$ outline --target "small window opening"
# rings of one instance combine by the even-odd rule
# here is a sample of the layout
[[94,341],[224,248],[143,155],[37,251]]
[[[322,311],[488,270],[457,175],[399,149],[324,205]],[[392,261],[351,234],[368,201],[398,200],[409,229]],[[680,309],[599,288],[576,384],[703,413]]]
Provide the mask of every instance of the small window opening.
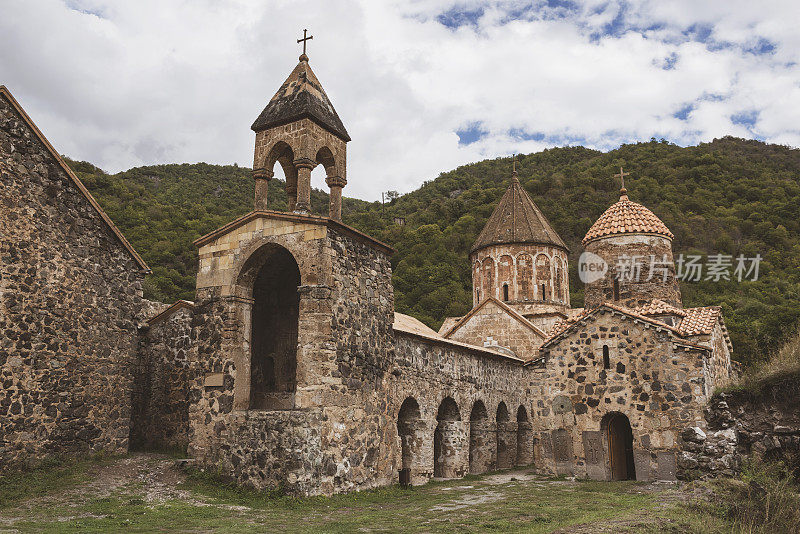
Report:
[[606,344],[603,347],[603,365],[604,369],[610,369],[610,359],[609,348]]
[[613,297],[614,301],[618,301],[619,299],[619,283],[618,279],[615,278],[613,281]]
[[480,290],[478,290],[480,289],[476,290],[477,300],[476,298],[477,302],[480,302]]
[[507,302],[508,300],[509,302],[509,289],[508,284],[504,284],[503,287],[503,300]]
[[544,285],[543,283],[541,287],[542,291],[542,300],[547,300],[546,287],[545,283]]

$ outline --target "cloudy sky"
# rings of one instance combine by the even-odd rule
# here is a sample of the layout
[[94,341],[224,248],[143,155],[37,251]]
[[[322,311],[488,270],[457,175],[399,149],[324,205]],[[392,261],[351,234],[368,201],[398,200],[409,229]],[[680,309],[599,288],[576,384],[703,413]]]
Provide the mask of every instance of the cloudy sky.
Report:
[[[373,200],[389,188],[406,192],[462,163],[550,147],[580,144],[608,151],[625,142],[662,138],[685,146],[729,134],[800,147],[800,1],[554,0],[547,1],[357,0],[218,1],[0,0],[0,77],[60,152],[89,161],[112,173],[139,165],[204,161],[252,166],[253,134],[249,126],[298,61],[299,47],[295,41],[305,27],[315,36],[308,46],[311,64],[350,133],[347,195]],[[316,169],[313,185],[324,186],[324,171]]]

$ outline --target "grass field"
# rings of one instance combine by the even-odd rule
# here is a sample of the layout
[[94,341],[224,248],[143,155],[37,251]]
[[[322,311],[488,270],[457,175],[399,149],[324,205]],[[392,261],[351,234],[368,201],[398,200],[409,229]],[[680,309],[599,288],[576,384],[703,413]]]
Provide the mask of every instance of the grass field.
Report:
[[688,488],[672,485],[543,479],[525,471],[505,472],[405,489],[396,486],[326,498],[296,498],[260,493],[221,484],[213,478],[200,474],[187,475],[173,467],[170,457],[153,454],[138,454],[125,457],[64,464],[0,479],[0,532],[107,532],[123,530],[137,532],[355,532],[459,532],[486,531],[543,533],[556,532],[731,532],[731,526],[705,507],[696,505],[694,494]]

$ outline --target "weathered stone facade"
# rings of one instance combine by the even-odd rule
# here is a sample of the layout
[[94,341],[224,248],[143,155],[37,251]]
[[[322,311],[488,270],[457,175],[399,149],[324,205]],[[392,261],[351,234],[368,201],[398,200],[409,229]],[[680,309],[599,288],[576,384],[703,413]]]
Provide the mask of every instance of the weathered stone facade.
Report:
[[[635,462],[635,476],[640,481],[675,477],[675,454],[680,430],[703,423],[702,409],[706,401],[704,367],[710,352],[707,348],[679,342],[664,325],[636,318],[604,306],[584,319],[582,323],[545,347],[544,360],[530,384],[531,395],[537,399],[533,431],[538,432],[543,468],[558,474],[566,473],[603,479],[611,478],[607,421],[608,415],[618,413],[626,416],[632,430],[632,456]],[[557,439],[555,429],[567,430],[569,458],[549,457],[547,441],[552,440],[554,450]]]
[[800,412],[797,401],[800,391],[800,380],[797,372],[764,384],[756,391],[743,390],[713,395],[705,410],[704,426],[686,428],[681,435],[681,450],[678,463],[682,477],[687,478],[724,475],[729,476],[739,472],[744,458],[755,458],[765,460],[784,460],[800,481]]
[[131,447],[182,450],[188,446],[189,381],[190,371],[189,353],[191,346],[191,328],[193,312],[193,302],[179,301],[149,320],[147,326],[140,330],[140,340],[135,378],[131,429]]
[[646,304],[656,299],[664,301],[673,306],[681,307],[681,296],[678,281],[676,277],[671,243],[671,239],[663,236],[643,234],[621,234],[595,239],[587,243],[585,247],[586,251],[595,254],[604,260],[608,266],[608,270],[602,278],[586,284],[584,302],[586,308],[592,308],[608,301],[614,301],[632,308]]
[[[495,469],[530,464],[533,442],[530,437],[527,414],[532,410],[522,381],[526,374],[523,360],[487,349],[467,346],[436,337],[395,329],[395,356],[387,391],[393,422],[396,422],[394,443],[395,471],[405,468],[411,469],[411,483],[421,483],[432,477],[458,477],[470,473],[481,473]],[[409,415],[402,408],[410,403],[418,408]],[[520,434],[515,416],[518,412],[523,418]]]
[[[555,311],[561,311],[569,305],[569,291],[567,271],[567,254],[565,250],[549,246],[521,244],[491,245],[473,253],[470,258],[473,265],[473,296],[475,305],[479,304],[483,299],[492,297],[502,301],[513,307],[521,306],[523,310],[528,305],[537,312],[544,312],[546,304]],[[531,306],[536,303],[541,304],[536,309]]]
[[[258,212],[200,240],[200,270],[193,326],[195,377],[191,383],[190,452],[199,462],[256,487],[282,485],[294,493],[327,493],[375,486],[393,479],[384,379],[391,361],[393,302],[388,256],[389,248],[327,218]],[[286,394],[291,398],[273,409],[252,409],[252,354],[251,339],[258,325],[253,320],[253,285],[261,269],[270,269],[272,256],[286,250],[296,263],[300,278],[296,334],[296,383]]]
[[142,281],[146,267],[6,89],[0,86],[0,271],[0,468],[36,463],[47,457],[101,452],[120,453],[128,450],[133,373],[137,346],[137,318],[142,306]]
[[442,333],[443,337],[476,346],[487,346],[498,345],[508,349],[516,356],[524,360],[532,359],[537,356],[538,349],[546,338],[546,334],[508,306],[493,298],[487,298],[451,327]]

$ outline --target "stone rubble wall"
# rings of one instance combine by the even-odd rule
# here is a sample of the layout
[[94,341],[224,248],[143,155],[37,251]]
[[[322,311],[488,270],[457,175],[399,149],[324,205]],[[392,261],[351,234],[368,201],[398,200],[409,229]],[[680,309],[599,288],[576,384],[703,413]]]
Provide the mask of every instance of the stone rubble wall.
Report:
[[[401,466],[402,436],[398,434],[398,419],[400,408],[405,400],[410,397],[417,401],[420,408],[420,419],[413,422],[413,460],[410,465],[412,484],[421,484],[433,477],[437,462],[446,464],[442,477],[459,477],[471,472],[480,473],[498,468],[497,449],[498,437],[508,445],[509,457],[500,459],[500,468],[515,465],[518,446],[515,421],[498,425],[496,418],[499,405],[503,402],[513,421],[520,406],[530,416],[531,408],[526,393],[528,370],[517,360],[440,342],[428,340],[403,332],[395,332],[395,358],[388,382],[388,390],[391,418],[388,422],[395,451],[394,479]],[[436,421],[439,408],[448,397],[454,400],[458,410],[458,421]],[[469,417],[478,401],[484,404],[487,417],[472,424]],[[441,453],[446,459],[434,457],[434,442],[438,426],[443,432],[443,447]],[[533,447],[532,439],[519,447],[524,451]],[[523,458],[532,458],[532,452],[523,452]],[[470,467],[470,456],[474,463]]]
[[[608,465],[608,442],[604,418],[613,413],[623,414],[631,422],[637,480],[672,479],[676,477],[676,456],[680,431],[690,425],[705,425],[702,409],[706,401],[704,382],[704,352],[675,348],[669,333],[664,329],[658,330],[621,314],[603,311],[589,319],[587,326],[570,334],[548,349],[545,365],[534,376],[528,387],[536,408],[532,420],[537,446],[537,464],[543,472],[607,479],[611,476]],[[603,345],[609,346],[610,369],[604,369]]]
[[168,317],[146,327],[140,338],[132,419],[131,448],[168,449],[186,449],[188,442],[189,377],[190,370],[189,359],[192,313],[191,309],[179,308]]
[[[608,269],[603,277],[585,285],[584,306],[588,309],[596,307],[607,301],[616,301],[625,306],[634,308],[654,299],[660,299],[679,308],[683,308],[679,284],[675,274],[671,240],[660,236],[625,234],[609,236],[589,242],[585,247],[586,252],[596,254],[606,262]],[[614,293],[613,284],[619,268],[623,269],[624,276],[618,281],[619,293],[616,299]],[[637,269],[625,268],[635,263],[631,258],[636,258]],[[664,280],[664,257],[668,261]],[[651,255],[654,259],[653,270],[651,274]]]
[[[296,222],[259,219],[200,249],[201,262],[192,332],[193,339],[190,420],[190,452],[200,465],[258,489],[280,485],[289,493],[307,495],[332,493],[380,486],[392,481],[393,451],[389,437],[397,431],[389,420],[384,381],[392,355],[393,300],[390,264],[386,252],[361,238],[302,216]],[[297,261],[301,275],[297,362],[297,387],[294,410],[248,410],[247,398],[236,400],[240,390],[249,391],[249,385],[240,383],[249,362],[249,302],[240,281],[249,261],[264,245],[285,247]],[[204,270],[207,260],[225,268]]]
[[5,98],[0,96],[0,259],[0,425],[0,468],[33,464],[50,457],[77,456],[98,452],[121,453],[128,451],[133,375],[136,359],[138,318],[142,305],[142,270],[48,150]]
[[688,427],[681,434],[681,452],[679,456],[679,465],[687,478],[718,476],[731,476],[739,472],[743,463],[747,458],[766,460],[785,460],[800,474],[800,404],[797,400],[800,396],[800,374],[796,373],[765,385],[758,392],[738,391],[714,394],[704,412],[708,424],[706,428]]

